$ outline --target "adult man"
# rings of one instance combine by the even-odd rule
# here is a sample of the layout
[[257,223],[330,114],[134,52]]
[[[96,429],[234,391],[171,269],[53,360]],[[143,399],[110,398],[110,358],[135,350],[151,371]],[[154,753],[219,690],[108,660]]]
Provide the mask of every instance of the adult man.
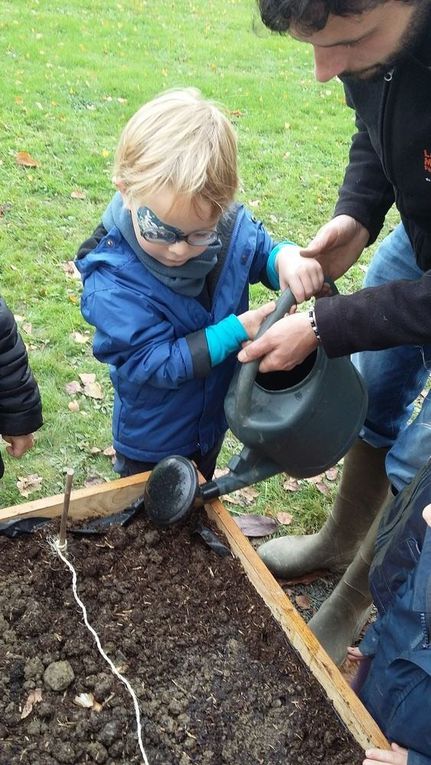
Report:
[[395,201],[402,221],[381,244],[366,275],[365,289],[351,296],[326,298],[317,302],[314,316],[301,312],[278,321],[264,336],[239,353],[241,362],[264,356],[260,370],[289,369],[304,359],[320,341],[330,357],[362,351],[356,362],[368,386],[370,404],[362,437],[346,456],[341,485],[333,511],[319,534],[304,537],[282,537],[260,547],[261,556],[274,572],[288,578],[317,568],[343,568],[351,561],[369,527],[367,538],[331,597],[309,624],[336,662],[341,662],[357,628],[362,624],[370,601],[367,584],[368,566],[373,552],[376,517],[387,493],[388,477],[396,492],[408,483],[431,453],[431,396],[427,396],[416,419],[408,425],[414,401],[425,385],[431,358],[431,258],[431,0],[408,2],[401,0],[259,0],[263,21],[274,31],[289,31],[294,38],[313,45],[317,80],[324,82],[338,75],[344,83],[348,104],[356,110],[358,131],[352,141],[349,161],[333,220],[323,226],[303,254],[319,258],[325,273],[336,279],[356,261],[365,246],[376,240],[386,213]]

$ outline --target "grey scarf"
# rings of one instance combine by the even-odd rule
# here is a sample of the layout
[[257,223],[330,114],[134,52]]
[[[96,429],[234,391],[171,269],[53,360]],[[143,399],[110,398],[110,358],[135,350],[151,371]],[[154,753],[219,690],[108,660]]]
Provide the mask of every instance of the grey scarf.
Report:
[[102,221],[105,228],[108,232],[113,226],[117,227],[138,258],[155,277],[174,291],[185,296],[196,297],[202,292],[207,274],[215,267],[221,247],[219,242],[209,246],[204,252],[197,257],[190,260],[181,266],[168,267],[160,263],[149,255],[145,251],[137,241],[132,222],[130,211],[124,207],[121,194],[117,192],[103,214]]

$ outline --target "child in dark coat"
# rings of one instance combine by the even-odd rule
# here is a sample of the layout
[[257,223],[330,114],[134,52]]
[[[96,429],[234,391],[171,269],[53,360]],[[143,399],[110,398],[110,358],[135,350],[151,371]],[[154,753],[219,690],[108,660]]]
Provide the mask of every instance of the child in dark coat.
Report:
[[[6,450],[11,456],[18,458],[24,455],[33,445],[33,432],[42,426],[41,402],[38,388],[30,369],[26,349],[18,331],[14,317],[4,301],[0,297],[0,430],[3,440],[8,443]],[[4,472],[4,464],[0,454],[0,478]]]
[[378,613],[377,620],[368,629],[359,647],[349,649],[349,658],[360,661],[358,695],[390,741],[394,741],[390,751],[368,749],[363,765],[373,765],[377,762],[389,765],[431,765],[431,460],[419,473],[413,482],[396,497],[384,515],[377,538],[375,555],[370,572],[370,587]]

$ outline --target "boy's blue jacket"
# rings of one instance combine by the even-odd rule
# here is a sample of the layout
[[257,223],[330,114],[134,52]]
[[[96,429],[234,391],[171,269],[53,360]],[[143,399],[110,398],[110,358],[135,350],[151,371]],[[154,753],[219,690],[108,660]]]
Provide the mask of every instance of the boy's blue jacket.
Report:
[[223,362],[211,369],[204,329],[232,314],[240,314],[248,309],[248,285],[265,279],[266,264],[274,243],[260,222],[256,221],[243,206],[234,205],[226,215],[233,217],[213,292],[210,308],[206,308],[198,299],[178,294],[155,278],[138,258],[117,228],[112,228],[95,249],[76,261],[84,283],[81,307],[85,319],[96,328],[93,347],[96,358],[110,365],[110,374],[114,389],[113,445],[122,454],[137,461],[156,462],[170,454],[190,455],[196,452],[207,453],[225,433],[224,400],[236,363],[236,355],[232,354]]
[[368,675],[360,692],[361,698],[388,738],[409,750],[408,765],[431,765],[431,530],[422,517],[423,508],[431,502],[431,460],[407,488],[397,496],[382,522],[377,539],[377,550],[370,572],[370,588],[379,613],[377,620],[368,630],[359,647],[363,654],[373,657]]

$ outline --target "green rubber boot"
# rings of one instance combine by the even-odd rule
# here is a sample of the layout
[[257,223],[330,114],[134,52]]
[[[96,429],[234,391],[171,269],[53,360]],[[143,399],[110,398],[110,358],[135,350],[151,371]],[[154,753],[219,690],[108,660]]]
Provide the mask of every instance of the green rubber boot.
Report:
[[[379,524],[383,511],[387,504],[386,502],[372,524],[365,538],[356,555],[332,593],[309,622],[308,625],[335,664],[341,665],[346,657],[348,646],[353,644],[358,637],[369,615],[372,602],[368,584],[369,569],[373,558],[376,537]],[[389,492],[388,502],[393,500],[393,494]]]
[[343,572],[352,560],[386,497],[389,485],[385,469],[386,448],[374,448],[359,438],[345,457],[341,482],[334,506],[322,528],[318,533],[310,535],[289,535],[271,540],[258,547],[258,554],[271,571],[280,578],[291,579],[319,569],[326,569]]

